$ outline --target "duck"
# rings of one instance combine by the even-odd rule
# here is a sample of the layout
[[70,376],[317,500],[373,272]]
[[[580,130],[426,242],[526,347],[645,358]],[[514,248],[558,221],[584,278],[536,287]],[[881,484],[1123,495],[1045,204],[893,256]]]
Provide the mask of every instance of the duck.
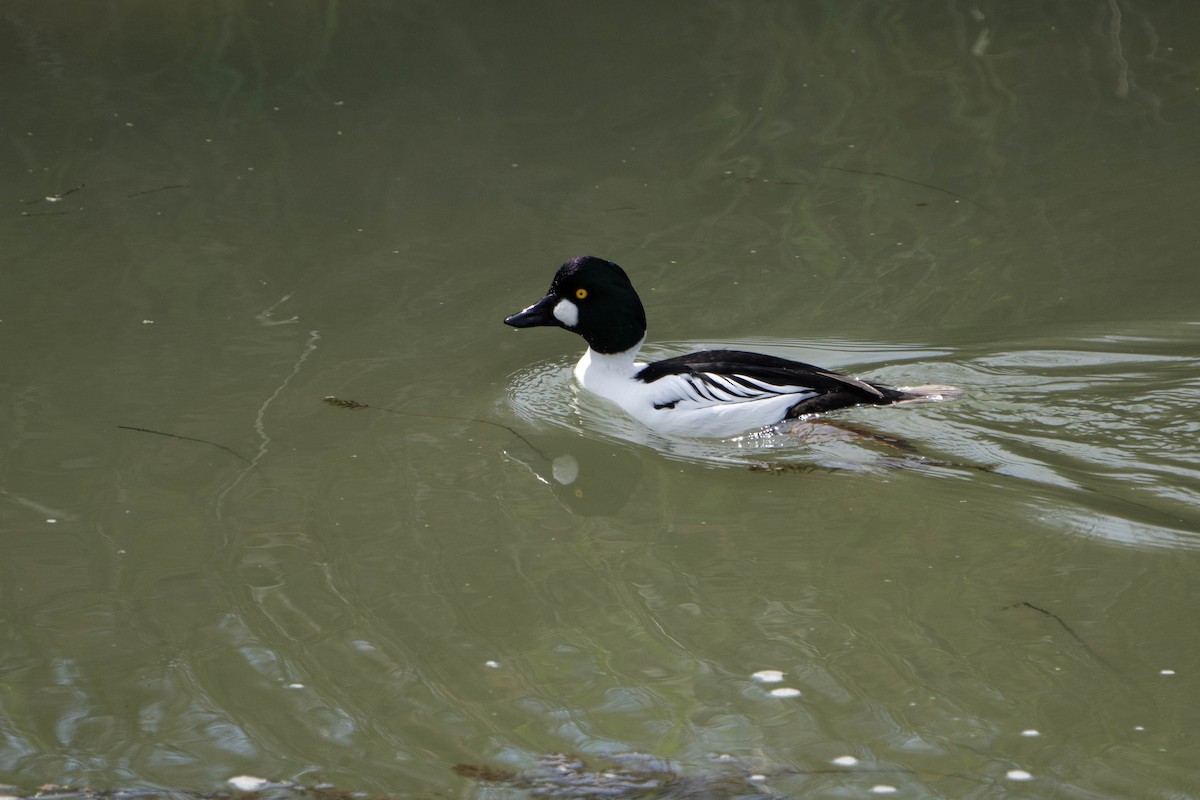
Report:
[[647,338],[647,322],[643,303],[622,266],[595,256],[578,256],[560,265],[545,296],[502,321],[513,328],[548,326],[564,328],[584,338],[588,348],[574,368],[574,377],[582,388],[615,404],[633,419],[657,433],[695,438],[727,438],[853,406],[882,406],[949,399],[960,393],[952,386],[897,388],[855,378],[813,365],[766,354],[730,349],[704,350],[648,363],[636,359]]

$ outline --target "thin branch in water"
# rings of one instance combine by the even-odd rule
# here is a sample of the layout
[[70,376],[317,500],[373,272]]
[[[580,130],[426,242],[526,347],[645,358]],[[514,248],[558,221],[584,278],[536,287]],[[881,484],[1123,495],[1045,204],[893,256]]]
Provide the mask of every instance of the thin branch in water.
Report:
[[781,185],[803,185],[802,181],[787,180],[779,179],[773,179],[750,177],[742,177],[736,179],[740,182],[747,183],[769,183]]
[[424,418],[450,420],[488,425],[505,430],[523,442],[542,457],[546,457],[542,451],[514,429],[504,424],[488,420],[458,416],[417,412],[375,406],[353,400],[344,399],[333,396],[322,397],[322,402],[333,407],[351,410],[372,409],[378,411],[405,416]]
[[989,213],[996,213],[977,201],[965,195],[934,185],[878,171],[871,171],[827,165],[819,165],[824,169],[868,176],[885,178],[917,186],[939,192],[962,199]]
[[131,193],[126,195],[127,198],[130,198],[157,192],[174,189],[183,188],[187,188],[187,184],[176,184],[174,185],[168,185]]
[[189,441],[200,443],[221,449],[231,454],[245,463],[253,465],[250,459],[247,458],[228,447],[214,442],[198,438],[177,434],[138,427],[122,425],[118,425],[117,428],[127,430],[147,433]]
[[31,205],[45,201],[46,202],[55,203],[72,194],[85,188],[85,184],[81,183],[80,185],[59,194],[53,195],[48,195],[42,198],[24,201],[24,205]]
[[1048,610],[1025,601],[1006,606],[1003,610],[1008,610],[1016,608],[1028,608],[1052,619],[1094,659],[1106,668],[1112,670],[1112,666],[1102,657],[1063,620],[1060,616]]

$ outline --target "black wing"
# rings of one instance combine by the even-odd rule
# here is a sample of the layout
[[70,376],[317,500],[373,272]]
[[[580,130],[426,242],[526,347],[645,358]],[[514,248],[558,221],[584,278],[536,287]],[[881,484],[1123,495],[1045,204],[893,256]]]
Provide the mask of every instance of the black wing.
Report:
[[681,401],[703,404],[714,403],[743,402],[787,394],[796,396],[797,403],[786,412],[789,418],[860,404],[888,404],[907,397],[903,392],[829,371],[814,365],[763,354],[732,350],[710,350],[670,358],[647,365],[634,377],[648,384],[663,380],[680,388],[678,400],[663,399],[658,407],[670,407]]

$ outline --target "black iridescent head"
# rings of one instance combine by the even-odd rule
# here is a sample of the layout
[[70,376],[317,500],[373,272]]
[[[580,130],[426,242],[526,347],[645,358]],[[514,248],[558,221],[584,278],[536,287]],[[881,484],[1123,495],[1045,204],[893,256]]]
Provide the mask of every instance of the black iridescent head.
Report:
[[570,259],[560,267],[553,280],[548,294],[536,303],[504,320],[505,324],[519,328],[538,326],[558,326],[582,335],[592,349],[600,353],[615,353],[627,351],[642,340],[646,331],[645,311],[623,268],[614,263],[590,255]]

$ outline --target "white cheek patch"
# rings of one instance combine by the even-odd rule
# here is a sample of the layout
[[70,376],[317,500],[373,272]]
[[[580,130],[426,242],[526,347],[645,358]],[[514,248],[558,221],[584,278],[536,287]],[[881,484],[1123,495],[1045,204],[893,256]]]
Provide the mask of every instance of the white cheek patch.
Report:
[[554,307],[552,315],[568,328],[574,328],[578,324],[579,314],[578,307],[572,302],[566,299],[561,299]]

